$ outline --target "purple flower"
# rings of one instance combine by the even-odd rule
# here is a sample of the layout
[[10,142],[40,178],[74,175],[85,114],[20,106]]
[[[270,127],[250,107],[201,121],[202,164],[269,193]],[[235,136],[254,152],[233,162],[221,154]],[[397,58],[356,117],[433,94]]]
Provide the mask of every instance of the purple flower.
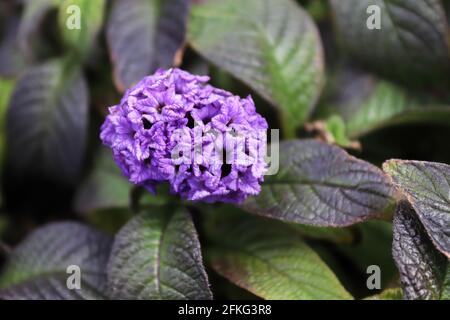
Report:
[[264,159],[266,148],[266,131],[268,127],[265,119],[256,112],[254,102],[250,96],[244,99],[207,84],[209,77],[193,75],[179,69],[157,70],[154,75],[148,76],[126,92],[119,104],[108,109],[110,113],[102,126],[100,136],[104,144],[112,149],[115,161],[132,183],[143,186],[154,193],[156,184],[169,181],[172,193],[179,193],[183,199],[211,202],[217,201],[238,203],[250,195],[257,195],[260,191],[260,184],[267,169]]

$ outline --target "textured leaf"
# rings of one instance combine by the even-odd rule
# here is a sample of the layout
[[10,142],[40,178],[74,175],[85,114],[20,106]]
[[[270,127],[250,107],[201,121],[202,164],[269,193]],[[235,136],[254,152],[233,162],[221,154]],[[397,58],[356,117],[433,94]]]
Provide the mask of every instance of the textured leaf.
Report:
[[400,273],[401,282],[404,293],[404,298],[416,300],[429,299],[439,299],[443,290],[443,286],[448,268],[448,259],[437,250],[434,247],[423,227],[411,206],[405,201],[399,203],[395,216],[394,221],[393,255]]
[[342,286],[333,273],[312,249],[293,230],[279,222],[248,216],[234,216],[230,214],[231,218],[227,216],[217,222],[214,235],[215,243],[210,251],[213,268],[220,274],[239,286],[264,299],[348,299],[352,298]]
[[169,67],[179,62],[181,51],[179,51],[183,44],[185,36],[189,0],[115,0],[112,8],[107,27],[107,38],[111,56],[114,64],[114,75],[117,88],[122,91],[160,67]]
[[[331,2],[335,17],[336,27],[340,34],[343,47],[347,50],[350,55],[374,70],[408,80],[414,80],[426,83],[436,76],[441,79],[448,75],[450,63],[448,38],[449,34],[448,23],[440,0],[350,0],[344,1],[332,0]],[[367,8],[371,5],[377,5],[380,9],[381,29],[370,30],[366,25],[367,21],[371,14],[367,13]]]
[[245,210],[265,216],[298,223],[325,226],[347,226],[379,215],[390,204],[391,186],[386,176],[376,167],[368,163],[350,156],[340,148],[313,140],[295,140],[280,143],[280,170],[275,176],[267,176],[263,184],[261,193],[257,196],[249,198],[242,206]]
[[123,175],[118,167],[113,160],[110,149],[102,148],[96,158],[96,162],[92,171],[85,181],[81,184],[75,197],[74,204],[76,211],[81,212],[87,212],[99,209],[126,208],[130,205],[130,199],[131,185]]
[[227,71],[250,86],[279,109],[290,131],[302,125],[315,103],[321,90],[323,79],[323,55],[321,43],[316,27],[306,12],[291,0],[208,0],[192,7],[188,33],[189,43],[202,55],[213,63]]
[[211,299],[212,297],[205,271],[203,267],[199,241],[193,224],[189,215],[180,208],[169,213],[162,210],[142,213],[125,225],[116,237],[108,267],[108,284],[111,297],[118,299]]
[[72,183],[78,179],[81,164],[84,154],[87,125],[88,95],[86,84],[81,72],[77,69],[68,70],[62,60],[56,60],[28,69],[18,82],[10,102],[7,118],[7,138],[10,163],[17,173],[24,174],[29,173],[43,175],[49,178],[68,183]]
[[393,289],[388,289],[379,294],[366,298],[366,300],[402,300],[403,298],[403,293],[401,289],[399,288],[391,288]]
[[406,197],[413,207],[431,239],[434,243],[436,247],[450,258],[450,166],[439,163],[416,161],[388,160],[383,166],[384,170],[391,176],[395,185],[402,190]]
[[[82,56],[85,56],[91,49],[94,43],[94,41],[102,25],[105,5],[105,0],[62,0],[59,10],[59,27],[61,31],[62,38],[68,47],[73,49]],[[80,16],[80,28],[72,28],[73,18],[78,11],[73,10],[77,7],[79,8]]]
[[[66,222],[50,224],[40,228],[29,235],[12,253],[0,277],[0,299],[59,299],[101,299],[105,297],[103,293],[106,289],[106,267],[112,242],[111,238],[90,228],[77,223]],[[72,265],[80,266],[81,276],[81,289],[68,289],[66,283],[69,276],[66,269]]]

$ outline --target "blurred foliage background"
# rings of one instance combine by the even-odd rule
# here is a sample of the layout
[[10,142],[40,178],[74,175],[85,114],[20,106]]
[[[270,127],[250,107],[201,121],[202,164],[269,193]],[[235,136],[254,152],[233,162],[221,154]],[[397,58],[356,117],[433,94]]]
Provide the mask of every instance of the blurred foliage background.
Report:
[[[192,10],[188,1],[126,0],[6,0],[0,2],[0,155],[1,159],[0,266],[8,251],[38,226],[48,222],[68,219],[82,221],[113,234],[132,216],[127,209],[134,189],[121,175],[111,158],[110,151],[100,146],[99,129],[109,107],[119,102],[121,95],[132,83],[162,67],[178,66],[193,73],[210,75],[213,84],[242,96],[252,94],[259,112],[265,116],[271,128],[281,128],[283,138],[314,137],[342,146],[354,155],[377,165],[390,158],[414,159],[450,163],[450,96],[449,19],[450,1],[410,1],[390,0],[380,1],[358,0],[208,1],[196,0],[192,6],[207,5]],[[383,288],[395,287],[399,279],[391,256],[392,227],[389,222],[371,221],[332,232],[318,228],[298,226],[308,243],[333,270],[346,288],[356,297],[365,297],[370,293],[365,286],[367,264],[379,264],[383,271]],[[192,207],[201,241],[212,230],[216,230],[214,219],[203,218],[212,207],[215,215],[247,215],[234,207],[215,205],[203,211]],[[254,297],[228,282],[207,268],[218,298]],[[365,27],[367,16],[365,9],[371,2],[382,6],[382,30],[370,30]],[[252,22],[267,22],[268,42],[264,44],[249,42],[244,35],[251,32]],[[158,206],[173,200],[163,186],[157,196],[144,195],[142,201],[147,205]],[[250,23],[212,21],[208,19],[223,12],[240,12]],[[81,9],[81,29],[70,30],[66,25],[74,11],[67,10],[73,4]],[[282,19],[288,21],[281,32],[276,25]]]

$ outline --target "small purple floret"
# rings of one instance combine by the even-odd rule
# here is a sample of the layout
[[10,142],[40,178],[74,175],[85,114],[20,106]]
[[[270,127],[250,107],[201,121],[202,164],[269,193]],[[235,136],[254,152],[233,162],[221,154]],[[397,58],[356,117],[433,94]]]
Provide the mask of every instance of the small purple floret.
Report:
[[[223,202],[240,203],[249,196],[258,194],[267,166],[264,160],[266,144],[265,133],[268,127],[267,122],[256,112],[254,102],[250,96],[244,99],[207,84],[209,77],[193,75],[179,69],[157,70],[154,75],[148,76],[126,92],[118,105],[109,108],[109,113],[101,129],[101,139],[105,145],[112,149],[115,161],[132,183],[143,186],[153,192],[157,184],[168,181],[172,192],[178,194],[184,199],[211,202]],[[237,148],[230,137],[241,135],[246,137],[243,149],[243,159],[226,161],[224,155],[221,162],[210,161],[217,158],[217,147],[222,148],[223,154],[229,153]],[[197,157],[195,146],[201,145],[201,154]],[[177,158],[173,156],[175,150],[182,150]]]

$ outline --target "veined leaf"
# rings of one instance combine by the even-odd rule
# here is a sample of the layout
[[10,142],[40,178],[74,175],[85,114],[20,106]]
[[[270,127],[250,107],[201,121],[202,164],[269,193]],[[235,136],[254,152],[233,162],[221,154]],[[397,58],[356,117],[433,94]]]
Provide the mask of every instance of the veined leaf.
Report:
[[[426,83],[436,78],[442,80],[448,75],[450,65],[449,52],[449,30],[441,0],[352,0],[344,1],[332,0],[331,2],[335,17],[336,26],[341,38],[342,45],[352,57],[375,70],[405,80]],[[367,26],[379,13],[380,29],[371,29]]]
[[59,11],[59,27],[61,31],[62,37],[68,47],[74,49],[76,53],[84,57],[92,48],[95,39],[102,25],[105,6],[105,0],[61,0]]
[[199,241],[192,221],[188,213],[181,209],[177,209],[172,212],[166,212],[162,210],[151,212],[145,212],[137,216],[121,229],[116,237],[108,267],[108,286],[111,297],[117,299],[211,299],[212,295],[209,286],[207,276],[203,267]]
[[312,249],[308,246],[296,232],[280,222],[249,216],[234,216],[230,214],[217,221],[213,237],[214,244],[210,249],[212,266],[220,274],[239,286],[264,299],[352,299],[350,295],[342,286],[334,274]]
[[216,65],[224,69],[250,86],[280,110],[290,135],[303,123],[314,106],[322,87],[324,65],[322,47],[317,29],[308,14],[292,0],[208,0],[192,7],[188,31],[188,41],[199,53]]
[[116,85],[119,90],[123,91],[134,83],[158,68],[163,68],[178,64],[182,53],[181,48],[184,42],[188,11],[190,0],[114,0],[112,10],[107,26],[107,37],[111,58],[114,64],[114,76]]
[[439,299],[443,294],[443,298],[448,298],[449,287],[444,288],[444,283],[448,277],[449,266],[447,258],[435,249],[426,232],[409,203],[403,201],[398,205],[394,220],[394,230],[393,255],[400,273],[401,282],[405,298],[414,300],[431,299]]
[[[0,299],[52,299],[103,299],[106,288],[106,267],[112,242],[111,238],[90,228],[77,223],[66,222],[50,224],[40,228],[29,235],[12,253],[0,277]],[[79,266],[81,278],[81,289],[68,290],[67,282],[70,275],[68,271],[70,266]]]
[[436,247],[448,257],[450,257],[450,166],[439,163],[416,161],[388,160],[383,166],[384,170],[390,175],[394,183],[404,194],[416,212],[420,220]]
[[54,60],[44,64],[30,68],[18,81],[10,102],[7,118],[7,133],[8,155],[12,168],[19,174],[37,174],[67,183],[72,183],[78,179],[82,160],[84,155],[88,113],[88,94],[85,80],[79,69],[67,67],[63,60]]
[[243,205],[244,209],[257,214],[286,221],[321,226],[347,226],[376,216],[389,206],[392,189],[387,177],[377,167],[348,155],[343,149],[313,140],[294,140],[282,142],[280,146],[280,170],[275,176],[267,176],[263,184],[261,193],[257,196],[249,198]]

